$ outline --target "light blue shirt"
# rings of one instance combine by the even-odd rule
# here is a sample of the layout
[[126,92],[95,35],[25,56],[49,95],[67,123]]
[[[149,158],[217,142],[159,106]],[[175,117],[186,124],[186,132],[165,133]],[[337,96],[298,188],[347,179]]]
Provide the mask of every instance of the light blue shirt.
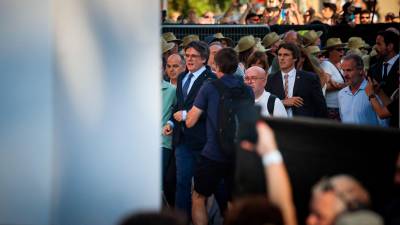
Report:
[[201,68],[194,72],[190,72],[190,71],[186,74],[182,81],[182,90],[185,83],[188,78],[190,73],[194,74],[193,75],[193,78],[191,79],[188,89],[188,93],[186,94],[189,94],[192,86],[196,80],[206,69],[205,65],[204,67],[203,65]]
[[368,97],[365,92],[365,88],[367,84],[367,80],[363,80],[362,84],[357,91],[353,94],[348,86],[339,91],[338,95],[339,109],[342,122],[347,123],[361,124],[372,125],[380,125],[376,114],[372,107],[371,103],[369,101]]

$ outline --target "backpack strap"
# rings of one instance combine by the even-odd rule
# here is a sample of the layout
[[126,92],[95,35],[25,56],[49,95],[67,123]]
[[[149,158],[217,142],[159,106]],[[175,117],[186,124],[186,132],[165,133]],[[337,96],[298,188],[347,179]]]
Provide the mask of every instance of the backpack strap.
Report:
[[222,96],[226,88],[226,87],[220,79],[217,79],[210,82],[213,84],[213,85],[217,90],[220,96]]
[[268,99],[267,105],[267,109],[270,115],[272,116],[273,114],[275,104],[275,100],[277,97],[275,95],[271,94],[270,95]]

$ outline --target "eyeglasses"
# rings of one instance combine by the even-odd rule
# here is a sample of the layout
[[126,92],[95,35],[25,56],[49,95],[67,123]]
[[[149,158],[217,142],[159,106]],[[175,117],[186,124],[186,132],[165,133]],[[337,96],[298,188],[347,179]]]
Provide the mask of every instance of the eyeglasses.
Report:
[[200,57],[200,55],[191,54],[193,55],[191,55],[187,54],[186,53],[185,58],[194,58],[195,59]]
[[361,19],[369,19],[371,17],[367,16],[361,16]]
[[258,80],[263,80],[266,78],[262,77],[252,77],[244,76],[244,81],[248,82],[252,82]]

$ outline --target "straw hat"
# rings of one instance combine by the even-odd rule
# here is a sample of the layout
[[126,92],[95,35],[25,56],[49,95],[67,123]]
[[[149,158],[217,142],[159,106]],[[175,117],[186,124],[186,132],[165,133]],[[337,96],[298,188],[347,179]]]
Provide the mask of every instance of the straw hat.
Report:
[[185,47],[190,43],[194,41],[199,41],[200,39],[198,35],[194,35],[193,34],[185,36],[182,40],[182,44],[180,44],[184,47]]
[[275,32],[271,32],[264,36],[264,38],[262,40],[262,45],[263,43],[264,47],[269,48],[271,45],[280,40],[280,39],[279,35]]
[[163,33],[162,36],[167,42],[177,42],[179,45],[182,41],[179,39],[177,39],[175,35],[171,32],[166,32],[168,33]]
[[305,50],[308,54],[312,54],[312,55],[324,52],[324,49],[322,52],[318,46],[309,46],[305,48]]
[[328,49],[336,47],[345,47],[346,45],[346,44],[341,42],[340,38],[329,38],[326,43],[326,47],[325,45],[324,49]]
[[264,46],[262,45],[261,40],[260,38],[255,38],[256,42],[255,48],[257,52],[258,51],[266,52],[266,50]]
[[311,44],[315,43],[315,41],[319,38],[320,38],[323,33],[322,31],[317,31],[317,32],[313,30],[310,30],[305,33],[304,33],[303,37],[304,45],[307,46],[311,45]]
[[255,36],[249,35],[247,36],[245,36],[241,37],[236,47],[235,46],[235,51],[240,52],[238,53],[243,52],[255,46],[256,45],[256,41],[254,37]]
[[367,45],[363,39],[359,37],[350,37],[346,46],[346,47],[350,49],[354,49],[367,48],[371,46]]
[[226,40],[227,44],[232,47],[234,44],[232,39],[228,37],[223,36],[223,34],[219,32],[219,33],[214,34],[214,37],[221,40]]
[[346,55],[353,54],[357,55],[361,57],[363,56],[363,53],[359,50],[361,49],[356,48],[353,48],[349,49],[346,53]]
[[174,48],[175,44],[173,43],[169,43],[163,38],[161,38],[162,53],[164,54],[165,53],[173,48]]

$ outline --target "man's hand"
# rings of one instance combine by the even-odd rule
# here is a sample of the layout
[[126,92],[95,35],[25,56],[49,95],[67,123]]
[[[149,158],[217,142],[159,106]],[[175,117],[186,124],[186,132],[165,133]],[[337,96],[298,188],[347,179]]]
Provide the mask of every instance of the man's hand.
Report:
[[182,115],[182,111],[178,111],[174,113],[173,116],[176,121],[181,122],[183,119]]
[[365,92],[367,96],[374,95],[374,93],[375,95],[374,84],[371,78],[370,77],[366,78],[368,79],[368,82],[366,88],[365,87]]
[[170,124],[167,123],[163,128],[162,133],[164,134],[162,135],[168,136],[172,134],[173,130]]
[[293,97],[284,99],[282,102],[283,103],[285,107],[293,107],[293,106],[298,108],[299,107],[303,106],[304,102],[303,104],[303,99],[301,97],[297,97],[295,96]]
[[348,86],[344,83],[339,83],[332,80],[330,80],[330,83],[332,87],[338,90],[339,90],[345,87],[346,86]]

